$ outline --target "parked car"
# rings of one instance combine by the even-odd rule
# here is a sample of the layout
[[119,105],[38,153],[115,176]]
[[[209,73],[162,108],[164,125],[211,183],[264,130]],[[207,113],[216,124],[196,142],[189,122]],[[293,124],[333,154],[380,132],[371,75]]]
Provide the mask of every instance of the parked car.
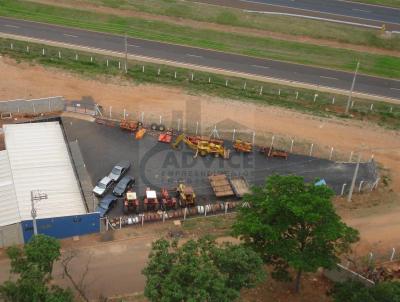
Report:
[[114,166],[108,177],[112,179],[113,181],[118,182],[125,173],[129,170],[130,166],[130,162],[126,160],[122,160],[124,161],[121,161]]
[[101,197],[102,196],[111,188],[114,182],[110,177],[106,176],[107,177],[104,177],[99,181],[95,187],[92,192],[97,196]]
[[109,194],[102,198],[99,204],[96,209],[97,210],[95,211],[100,213],[100,217],[103,218],[107,213],[110,210],[116,205],[118,198],[115,196],[111,194]]
[[130,187],[135,183],[135,179],[132,177],[128,175],[126,175],[121,179],[115,187],[113,191],[113,194],[116,196],[121,197],[127,190]]

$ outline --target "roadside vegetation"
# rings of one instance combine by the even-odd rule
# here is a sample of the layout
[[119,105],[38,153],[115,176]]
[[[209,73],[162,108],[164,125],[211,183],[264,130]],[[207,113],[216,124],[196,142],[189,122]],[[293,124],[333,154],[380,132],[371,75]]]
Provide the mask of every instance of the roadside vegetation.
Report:
[[193,28],[186,26],[176,25],[161,21],[150,21],[143,19],[131,17],[123,17],[74,9],[51,6],[27,2],[5,0],[2,5],[0,15],[56,24],[61,25],[119,34],[126,33],[131,36],[141,38],[229,52],[258,57],[278,60],[350,71],[354,70],[358,59],[362,62],[360,69],[361,73],[392,78],[400,78],[400,57],[374,54],[344,49],[333,48],[283,40],[279,40],[266,37],[254,37],[240,34],[223,32],[213,30]]
[[400,8],[400,1],[396,0],[352,0],[355,2],[359,2],[369,4],[379,5],[384,6],[388,6]]
[[[19,41],[0,39],[0,49],[1,53],[17,60],[25,60],[46,66],[60,68],[87,76],[93,77],[102,76],[119,76],[137,83],[151,83],[181,87],[195,93],[208,94],[230,99],[255,102],[260,104],[277,106],[321,116],[328,116],[346,117],[344,113],[347,100],[346,96],[275,84],[256,81],[204,72],[196,71],[170,66],[134,61],[129,61],[127,75],[123,70],[123,59],[114,58],[101,55]],[[360,120],[369,121],[390,129],[400,129],[400,105],[366,100],[354,98],[350,112],[352,117]]]

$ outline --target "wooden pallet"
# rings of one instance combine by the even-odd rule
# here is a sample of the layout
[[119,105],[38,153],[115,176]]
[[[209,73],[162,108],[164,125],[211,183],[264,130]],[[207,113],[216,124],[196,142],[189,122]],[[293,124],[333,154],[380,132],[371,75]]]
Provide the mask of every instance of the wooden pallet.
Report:
[[208,177],[209,180],[214,192],[217,198],[218,197],[223,197],[232,196],[235,194],[234,193],[227,177],[225,174],[215,174],[217,175],[212,175]]

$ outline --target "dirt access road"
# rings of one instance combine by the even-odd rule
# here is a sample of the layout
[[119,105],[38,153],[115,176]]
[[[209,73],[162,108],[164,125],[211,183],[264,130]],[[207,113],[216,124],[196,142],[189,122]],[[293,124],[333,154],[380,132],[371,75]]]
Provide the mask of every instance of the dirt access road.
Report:
[[356,210],[344,206],[341,211],[347,222],[360,230],[363,239],[370,244],[379,242],[381,246],[391,247],[393,243],[400,242],[400,221],[394,213],[400,213],[400,133],[383,129],[363,122],[321,118],[275,107],[270,107],[201,95],[192,95],[180,89],[153,85],[136,85],[117,79],[88,79],[62,71],[23,63],[17,64],[10,59],[0,58],[0,100],[23,98],[36,98],[57,95],[62,95],[68,99],[80,99],[84,96],[90,96],[97,102],[105,107],[111,106],[121,112],[124,108],[129,112],[148,112],[157,117],[161,115],[167,118],[181,113],[183,120],[199,121],[202,126],[211,126],[221,121],[234,122],[244,125],[258,133],[266,132],[294,138],[298,141],[305,140],[321,146],[334,146],[336,150],[354,151],[362,147],[364,159],[373,153],[378,162],[390,170],[392,192],[384,198],[377,197],[376,202],[369,207],[367,211],[363,209],[364,203],[360,203]]

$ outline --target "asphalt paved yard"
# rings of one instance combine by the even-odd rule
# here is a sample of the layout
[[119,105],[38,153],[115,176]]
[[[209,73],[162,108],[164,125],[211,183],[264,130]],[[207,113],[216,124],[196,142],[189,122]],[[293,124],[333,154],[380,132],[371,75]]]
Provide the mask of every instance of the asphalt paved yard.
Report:
[[[264,183],[266,178],[273,174],[293,174],[303,176],[306,181],[312,181],[318,178],[323,178],[336,193],[340,193],[343,184],[347,182],[349,188],[356,163],[337,163],[327,160],[300,155],[290,154],[288,160],[276,158],[268,158],[257,152],[247,155],[231,152],[231,160],[226,160],[209,156],[193,158],[194,153],[181,144],[181,150],[173,150],[169,144],[158,143],[155,136],[147,135],[141,140],[136,140],[132,134],[121,129],[106,126],[87,121],[70,118],[63,118],[64,128],[69,141],[77,140],[88,172],[94,184],[101,178],[107,175],[118,161],[126,159],[130,161],[132,165],[128,173],[136,179],[136,184],[134,188],[142,200],[147,186],[158,191],[163,187],[173,190],[179,182],[183,181],[192,185],[198,198],[198,203],[208,203],[216,200],[207,177],[211,173],[226,173],[232,176],[244,176],[251,185],[260,185]],[[356,184],[363,180],[373,182],[374,176],[369,164],[361,164]],[[122,200],[119,205],[112,210],[110,216],[122,215]],[[226,146],[230,148],[230,142]]]

